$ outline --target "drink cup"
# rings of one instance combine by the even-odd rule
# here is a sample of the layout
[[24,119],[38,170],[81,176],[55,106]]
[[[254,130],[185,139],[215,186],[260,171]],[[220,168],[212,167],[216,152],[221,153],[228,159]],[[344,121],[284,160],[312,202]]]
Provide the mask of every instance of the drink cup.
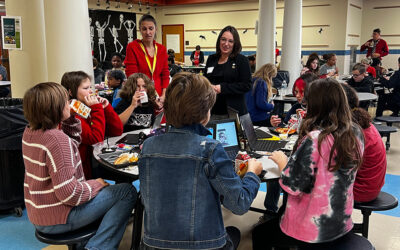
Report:
[[147,103],[148,101],[148,97],[146,91],[141,91],[142,95],[140,99],[141,103],[144,104],[142,103]]

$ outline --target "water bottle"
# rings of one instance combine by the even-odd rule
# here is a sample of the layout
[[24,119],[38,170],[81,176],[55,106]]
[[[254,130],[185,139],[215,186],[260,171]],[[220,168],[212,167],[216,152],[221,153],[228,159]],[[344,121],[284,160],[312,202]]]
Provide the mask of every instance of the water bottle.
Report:
[[285,96],[286,94],[287,88],[288,86],[286,80],[283,80],[281,88],[281,96]]

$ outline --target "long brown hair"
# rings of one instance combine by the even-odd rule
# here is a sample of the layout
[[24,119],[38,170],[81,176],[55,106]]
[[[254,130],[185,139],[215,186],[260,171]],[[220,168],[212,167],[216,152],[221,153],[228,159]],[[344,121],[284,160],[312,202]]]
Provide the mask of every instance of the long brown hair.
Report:
[[154,85],[147,75],[146,75],[142,73],[135,73],[128,77],[128,78],[126,82],[120,91],[120,97],[129,103],[131,103],[133,97],[137,89],[137,82],[141,77],[145,83],[145,87],[147,91],[147,95],[149,101],[154,108],[156,104],[155,101],[157,97],[157,96]]
[[[272,94],[272,78],[276,76],[277,72],[277,69],[275,65],[270,63],[266,64],[265,64],[258,69],[254,74],[253,77],[256,78],[264,80],[267,84],[268,93],[268,97],[270,97]],[[253,96],[255,91],[257,83],[257,79],[255,79],[253,86]]]
[[[313,81],[307,85],[304,98],[307,104],[307,113],[301,124],[298,141],[296,142],[295,149],[297,149],[302,138],[306,136],[313,130],[320,129],[321,131],[318,138],[318,150],[320,153],[321,144],[327,136],[332,135],[334,140],[329,157],[328,170],[333,172],[343,167],[348,168],[354,164],[358,167],[361,163],[361,154],[357,137],[354,130],[357,125],[352,122],[352,118],[351,111],[348,104],[345,92],[339,82],[330,78]],[[332,164],[332,157],[336,163]]]
[[224,27],[220,32],[217,39],[216,46],[216,53],[218,56],[219,57],[221,56],[220,41],[221,38],[223,34],[227,31],[231,33],[233,37],[234,41],[234,43],[232,51],[229,57],[232,58],[234,58],[241,52],[242,48],[242,47],[239,34],[235,27],[229,25],[229,26]]

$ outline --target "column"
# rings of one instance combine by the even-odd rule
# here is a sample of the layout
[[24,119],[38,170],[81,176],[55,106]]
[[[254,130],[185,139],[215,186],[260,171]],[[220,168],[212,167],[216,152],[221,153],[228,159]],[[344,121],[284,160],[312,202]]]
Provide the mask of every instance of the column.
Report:
[[276,22],[276,0],[263,0],[259,2],[259,12],[258,25],[257,44],[257,48],[256,65],[257,69],[266,63],[270,63],[275,64],[275,44]]
[[302,0],[284,0],[284,15],[283,26],[282,47],[282,51],[280,69],[289,71],[290,77],[289,90],[293,85],[294,81],[300,76],[301,66],[301,50],[302,18]]
[[80,0],[44,0],[44,9],[47,51],[48,73],[48,77],[49,81],[60,82],[63,74],[68,71],[74,71],[81,70],[93,76],[93,72],[92,57],[90,45],[89,17],[88,10],[88,2]]
[[43,0],[13,0],[11,1],[6,1],[6,12],[8,16],[21,16],[22,32],[22,50],[9,50],[10,72],[12,82],[11,87],[13,98],[22,98],[26,90],[38,83],[48,81],[47,72],[46,45],[44,25]]

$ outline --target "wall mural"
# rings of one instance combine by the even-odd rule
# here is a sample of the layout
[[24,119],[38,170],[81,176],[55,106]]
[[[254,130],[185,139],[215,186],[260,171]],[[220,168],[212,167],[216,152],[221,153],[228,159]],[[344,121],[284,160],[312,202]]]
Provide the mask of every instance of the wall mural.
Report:
[[125,55],[126,51],[126,47],[128,43],[136,39],[136,14],[134,13],[121,12],[104,10],[89,10],[89,18],[90,32],[91,46],[94,57],[98,60],[100,64],[108,64],[111,60],[111,53],[117,52]]

